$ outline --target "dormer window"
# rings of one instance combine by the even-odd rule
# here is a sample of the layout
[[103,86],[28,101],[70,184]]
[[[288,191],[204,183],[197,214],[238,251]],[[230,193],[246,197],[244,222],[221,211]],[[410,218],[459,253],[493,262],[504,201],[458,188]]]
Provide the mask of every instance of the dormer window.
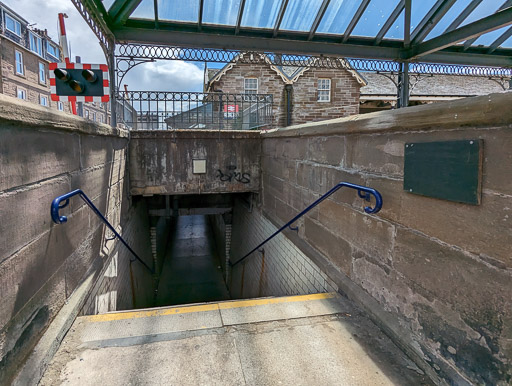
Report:
[[36,53],[40,56],[42,56],[42,39],[38,36],[31,32],[30,32],[29,36],[30,36],[29,40],[30,46],[30,50]]
[[10,16],[9,14],[5,13],[5,26],[7,30],[21,37],[21,23],[17,20]]
[[55,45],[47,41],[47,50],[48,54],[55,58],[55,59],[59,60],[59,48]]

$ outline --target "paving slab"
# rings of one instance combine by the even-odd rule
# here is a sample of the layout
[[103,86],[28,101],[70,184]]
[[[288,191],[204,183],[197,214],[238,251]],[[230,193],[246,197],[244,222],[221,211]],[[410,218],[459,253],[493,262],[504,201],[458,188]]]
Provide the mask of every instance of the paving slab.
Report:
[[217,304],[206,304],[183,307],[178,307],[139,311],[112,313],[82,317],[78,318],[78,322],[76,327],[80,332],[80,338],[82,342],[88,342],[109,339],[116,339],[140,336],[162,334],[175,332],[214,328],[222,327],[222,322],[219,310]]
[[348,311],[338,294],[332,293],[321,293],[317,294],[282,297],[226,302],[219,303],[219,308],[224,326],[287,319],[300,318],[340,313]]

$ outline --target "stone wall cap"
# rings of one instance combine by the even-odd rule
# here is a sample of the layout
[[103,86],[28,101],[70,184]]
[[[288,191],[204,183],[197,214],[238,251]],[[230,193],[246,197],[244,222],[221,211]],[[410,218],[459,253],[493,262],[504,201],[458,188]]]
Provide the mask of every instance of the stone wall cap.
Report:
[[447,128],[451,127],[472,126],[512,125],[512,93],[504,92],[482,96],[454,100],[447,102],[418,106],[407,107],[407,108],[356,115],[276,129],[262,133],[262,137],[292,137],[322,135],[342,135],[354,133],[368,133],[392,131],[416,131],[440,127]]
[[195,129],[179,129],[177,130],[135,130],[131,131],[131,138],[136,139],[174,138],[190,138],[194,139],[203,138],[240,139],[261,138],[260,131],[238,130],[217,130]]
[[109,125],[92,122],[81,117],[58,111],[42,106],[37,105],[23,100],[0,94],[0,122],[8,122],[15,125],[24,126],[49,128],[47,129],[78,132],[92,135],[111,136],[129,138],[129,131],[119,128],[113,128]]

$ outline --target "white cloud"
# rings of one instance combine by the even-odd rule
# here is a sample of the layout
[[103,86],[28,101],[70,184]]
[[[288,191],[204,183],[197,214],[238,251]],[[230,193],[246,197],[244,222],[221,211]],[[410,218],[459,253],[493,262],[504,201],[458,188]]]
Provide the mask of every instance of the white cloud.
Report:
[[144,90],[167,91],[202,91],[202,87],[204,76],[203,69],[192,63],[181,61],[176,61],[160,61],[141,64],[133,68],[126,76],[123,80],[123,84],[127,84],[129,90]]

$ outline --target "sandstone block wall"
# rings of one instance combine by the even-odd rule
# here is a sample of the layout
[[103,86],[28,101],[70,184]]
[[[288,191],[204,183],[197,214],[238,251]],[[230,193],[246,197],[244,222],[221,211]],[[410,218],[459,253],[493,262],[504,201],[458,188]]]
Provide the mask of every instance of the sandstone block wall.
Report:
[[126,157],[129,133],[101,125],[96,125],[79,118],[0,95],[0,237],[0,365],[0,383],[6,384],[23,361],[66,301],[85,277],[95,272],[99,274],[104,266],[111,264],[113,256],[119,266],[128,258],[124,250],[108,240],[110,234],[89,208],[77,197],[72,198],[70,204],[60,212],[68,216],[68,223],[56,225],[50,219],[50,204],[55,197],[78,188],[82,189],[121,233],[125,227],[131,204],[127,198]]
[[[306,70],[292,85],[291,118],[291,124],[298,124],[358,114],[359,110],[359,98],[361,86],[349,71],[341,69],[318,69],[313,67]],[[258,94],[273,94],[273,127],[286,127],[287,105],[285,83],[280,75],[267,64],[246,64],[236,63],[217,81],[213,83],[211,90],[237,94],[244,93],[244,78],[258,78]],[[331,80],[330,102],[317,102],[317,96],[318,78],[326,78]]]
[[[230,193],[258,191],[260,187],[260,170],[261,140],[259,132],[249,131],[226,131],[222,132],[205,130],[181,130],[177,131],[135,131],[131,132],[130,149],[130,188],[131,194],[138,195],[175,194]],[[194,174],[193,163],[197,159],[206,160],[206,173]]]
[[[335,283],[302,251],[282,233],[263,246],[263,250],[254,252],[243,262],[237,265],[231,270],[228,285],[232,298],[248,298],[270,296],[299,295],[324,292],[336,292],[338,289]],[[231,254],[231,262],[235,262],[275,232],[278,228],[255,207],[251,211],[240,199],[236,199],[233,216]]]
[[[512,92],[433,105],[409,108],[281,129],[264,135],[262,167],[263,179],[263,215],[281,225],[341,180],[377,188],[382,193],[384,205],[382,211],[375,215],[364,214],[362,201],[352,189],[341,190],[301,219],[294,242],[304,250],[311,248],[316,251],[315,260],[345,293],[362,305],[432,376],[458,383],[509,384],[512,378],[512,182]],[[462,204],[415,195],[403,190],[404,143],[423,142],[483,138],[484,152],[482,204],[478,206]]]

